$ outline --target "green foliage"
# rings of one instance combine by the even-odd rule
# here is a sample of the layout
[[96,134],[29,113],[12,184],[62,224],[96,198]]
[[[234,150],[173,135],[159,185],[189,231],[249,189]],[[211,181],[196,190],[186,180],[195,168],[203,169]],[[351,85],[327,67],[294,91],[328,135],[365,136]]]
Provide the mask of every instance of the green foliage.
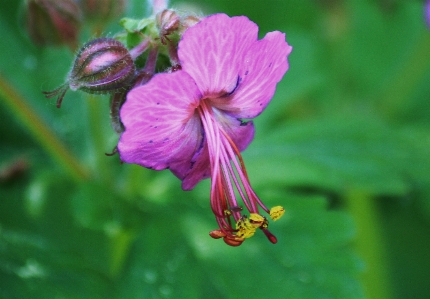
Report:
[[[108,99],[103,96],[89,98],[78,92],[67,93],[60,111],[53,100],[46,100],[40,91],[51,90],[60,84],[71,66],[74,55],[64,48],[39,48],[31,44],[19,21],[20,1],[5,0],[0,16],[0,47],[0,115],[2,119],[0,151],[0,298],[266,298],[427,298],[429,293],[430,257],[426,249],[430,244],[430,112],[428,103],[430,91],[430,33],[425,26],[421,1],[300,1],[226,1],[172,1],[175,8],[188,3],[207,14],[223,11],[231,15],[246,15],[260,26],[260,36],[271,30],[286,31],[288,41],[294,48],[290,61],[290,70],[278,87],[275,97],[264,113],[255,120],[257,133],[254,141],[243,154],[252,186],[268,206],[283,205],[287,214],[269,227],[279,240],[276,245],[270,244],[261,232],[236,249],[209,237],[207,233],[217,227],[209,206],[209,181],[202,182],[191,192],[181,191],[179,180],[167,171],[158,172],[120,163],[117,157],[105,157],[119,139],[110,128]],[[147,24],[134,21],[145,17],[142,0],[133,0],[121,25],[111,24],[105,36],[128,28],[127,43],[137,43],[140,38],[134,31],[145,31]],[[16,91],[22,102],[8,92],[8,87]],[[50,135],[37,134],[44,127]],[[30,109],[24,114],[22,105]]]

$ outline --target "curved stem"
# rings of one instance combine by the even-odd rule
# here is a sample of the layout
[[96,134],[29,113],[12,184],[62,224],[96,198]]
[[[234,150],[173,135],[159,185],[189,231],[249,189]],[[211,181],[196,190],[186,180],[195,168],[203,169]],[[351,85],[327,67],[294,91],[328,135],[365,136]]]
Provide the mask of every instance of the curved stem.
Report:
[[0,96],[5,100],[3,101],[12,112],[26,127],[35,139],[50,156],[74,179],[77,181],[83,180],[89,176],[88,171],[79,162],[67,149],[66,147],[57,137],[39,116],[34,111],[25,100],[10,84],[0,73]]
[[386,254],[386,249],[384,246],[384,239],[375,199],[371,197],[366,193],[355,190],[351,190],[346,197],[348,208],[355,222],[357,232],[356,241],[356,250],[365,263],[365,268],[361,277],[366,297],[371,298],[385,299],[392,298],[390,288]]

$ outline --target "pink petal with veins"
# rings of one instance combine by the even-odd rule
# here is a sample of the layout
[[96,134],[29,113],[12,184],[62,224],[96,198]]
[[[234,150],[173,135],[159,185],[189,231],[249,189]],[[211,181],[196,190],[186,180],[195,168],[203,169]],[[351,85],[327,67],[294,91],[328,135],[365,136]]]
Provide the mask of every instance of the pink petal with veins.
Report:
[[127,163],[134,163],[149,168],[159,170],[167,168],[173,164],[180,165],[184,168],[191,168],[191,158],[201,145],[203,136],[201,123],[194,110],[198,105],[201,96],[193,79],[182,70],[171,74],[161,74],[154,76],[151,81],[144,85],[133,89],[127,94],[127,100],[122,107],[120,113],[125,129],[120,138],[118,145],[121,160]]
[[223,98],[212,99],[213,105],[218,108],[228,112],[232,115],[238,118],[253,118],[259,115],[266,107],[274,95],[277,83],[280,81],[289,67],[287,56],[291,53],[292,47],[287,44],[285,40],[285,34],[277,31],[269,33],[261,40],[254,43],[245,54],[243,58],[243,62],[239,74],[239,83],[237,88],[229,97]]
[[231,18],[224,14],[215,14],[204,19],[200,22],[187,30],[184,34],[178,46],[178,54],[183,70],[187,72],[195,81],[204,97],[215,97],[231,93],[236,87],[239,73],[243,63],[243,57],[251,45],[257,41],[258,37],[258,26],[254,23],[244,16],[234,17]]

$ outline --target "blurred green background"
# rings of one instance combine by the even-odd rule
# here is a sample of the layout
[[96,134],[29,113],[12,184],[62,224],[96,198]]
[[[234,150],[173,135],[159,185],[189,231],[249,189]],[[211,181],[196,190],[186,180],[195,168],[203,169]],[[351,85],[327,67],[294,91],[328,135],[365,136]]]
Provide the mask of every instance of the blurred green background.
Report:
[[[0,298],[346,298],[430,298],[430,32],[424,23],[423,1],[379,0],[312,0],[256,1],[235,0],[171,1],[172,6],[208,14],[222,12],[232,15],[246,15],[260,26],[260,37],[273,29],[286,32],[288,42],[294,47],[290,60],[290,69],[278,87],[275,97],[264,113],[255,120],[257,132],[254,141],[243,154],[252,185],[267,206],[282,204],[286,209],[285,216],[270,227],[279,240],[274,246],[260,233],[235,249],[209,237],[208,232],[217,227],[209,205],[209,181],[202,182],[191,192],[182,192],[179,181],[169,171],[155,172],[133,165],[121,164],[117,156],[105,156],[116,144],[118,137],[110,127],[108,97],[68,92],[60,109],[55,108],[55,99],[46,100],[41,91],[51,90],[62,83],[73,61],[73,54],[66,48],[39,47],[32,44],[24,29],[20,1],[0,0]],[[148,14],[145,0],[130,1],[124,16],[143,19]],[[102,33],[111,37],[122,28],[114,21]],[[80,36],[81,44],[91,39],[90,28],[84,27]]]

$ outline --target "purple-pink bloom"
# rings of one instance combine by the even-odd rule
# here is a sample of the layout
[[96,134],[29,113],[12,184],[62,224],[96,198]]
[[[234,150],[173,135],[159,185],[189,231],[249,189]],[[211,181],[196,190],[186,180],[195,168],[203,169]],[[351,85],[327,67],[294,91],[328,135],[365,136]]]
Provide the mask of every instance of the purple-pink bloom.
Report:
[[[269,103],[274,94],[277,85],[289,67],[287,58],[292,49],[285,40],[285,34],[278,31],[267,33],[263,39],[258,40],[258,26],[245,16],[229,17],[224,14],[216,14],[205,18],[184,33],[178,45],[178,55],[182,70],[171,73],[156,74],[147,84],[133,89],[128,93],[126,101],[120,111],[121,120],[125,127],[118,144],[119,155],[124,162],[133,163],[156,170],[169,169],[180,179],[184,190],[191,190],[200,180],[211,177],[211,206],[220,228],[210,233],[213,238],[223,238],[226,243],[233,246],[240,245],[245,238],[252,236],[257,228],[261,228],[272,242],[276,244],[276,238],[267,230],[268,222],[266,218],[260,215],[259,208],[269,213],[274,220],[278,219],[283,212],[282,207],[275,207],[273,211],[266,208],[251,187],[240,152],[246,148],[254,137],[254,125],[252,121],[245,121],[259,115]],[[242,214],[242,204],[248,210],[250,217]],[[232,218],[237,225],[232,227]]]

